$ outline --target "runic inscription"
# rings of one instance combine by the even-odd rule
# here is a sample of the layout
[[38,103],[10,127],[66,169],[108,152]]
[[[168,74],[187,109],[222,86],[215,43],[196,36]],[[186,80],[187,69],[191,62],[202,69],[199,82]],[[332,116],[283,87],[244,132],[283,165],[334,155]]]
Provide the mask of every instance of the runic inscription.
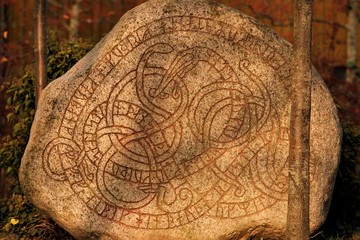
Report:
[[[288,96],[273,94],[280,88],[285,94],[291,72],[283,57],[272,46],[243,29],[215,20],[191,16],[176,16],[156,20],[135,30],[117,43],[92,69],[73,94],[63,116],[57,137],[48,142],[43,154],[43,170],[53,179],[67,182],[75,194],[95,213],[118,223],[135,228],[152,229],[164,229],[173,228],[190,223],[204,216],[219,218],[238,218],[257,213],[287,198],[287,170],[288,126],[277,104],[280,99]],[[229,47],[222,49],[211,46],[206,42],[186,43],[186,37],[194,35],[211,38]],[[255,72],[259,64],[268,67],[270,73],[265,76]],[[316,169],[316,163],[312,163],[311,170],[313,176]],[[278,85],[271,84],[269,78],[277,79]],[[250,56],[257,56],[258,62],[251,60]]]

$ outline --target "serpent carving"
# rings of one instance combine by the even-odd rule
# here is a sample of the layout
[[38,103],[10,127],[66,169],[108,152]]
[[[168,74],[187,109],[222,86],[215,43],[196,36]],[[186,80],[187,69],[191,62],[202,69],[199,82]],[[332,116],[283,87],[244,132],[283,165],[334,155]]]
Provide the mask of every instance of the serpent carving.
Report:
[[[262,78],[253,73],[251,62],[244,57],[230,63],[218,51],[202,45],[183,47],[156,40],[152,45],[145,47],[137,57],[133,68],[114,78],[111,72],[104,76],[103,82],[97,83],[88,77],[75,92],[68,106],[57,137],[48,143],[43,153],[43,167],[48,176],[57,181],[66,181],[87,206],[98,215],[131,227],[152,229],[171,228],[186,224],[206,215],[224,218],[234,218],[256,213],[286,198],[287,188],[286,159],[276,146],[288,144],[278,120],[276,108],[272,107],[272,96]],[[101,102],[90,100],[103,91],[109,95]],[[261,205],[257,204],[265,197],[269,199]],[[156,219],[156,224],[151,226],[150,219]],[[225,213],[224,206],[232,210]],[[122,69],[119,64],[112,69]],[[230,195],[234,202],[228,202]]]

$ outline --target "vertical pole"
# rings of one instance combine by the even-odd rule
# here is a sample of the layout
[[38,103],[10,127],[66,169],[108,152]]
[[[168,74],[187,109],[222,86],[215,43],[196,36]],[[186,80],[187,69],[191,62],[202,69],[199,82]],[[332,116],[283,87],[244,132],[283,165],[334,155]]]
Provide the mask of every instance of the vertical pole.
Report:
[[347,83],[353,83],[356,76],[355,75],[355,69],[357,65],[358,59],[358,26],[359,22],[358,13],[358,0],[349,0],[348,5],[348,12],[347,35],[347,50],[346,59],[347,63],[346,80]]
[[35,0],[34,17],[34,44],[35,66],[35,70],[36,78],[35,87],[36,105],[38,105],[39,99],[42,91],[45,87],[47,83],[47,38],[46,34],[47,30],[47,20],[46,18],[47,0]]
[[289,171],[289,185],[288,208],[286,236],[286,240],[308,240],[310,235],[309,218],[309,204],[310,186],[309,182],[310,136],[311,95],[311,81],[312,77],[311,50],[312,23],[313,9],[313,0],[295,0],[294,31],[294,46],[292,60],[293,79],[292,80],[292,101],[290,127]]
[[7,58],[6,45],[8,41],[8,36],[5,36],[5,32],[9,33],[8,32],[8,3],[2,0],[0,4],[0,54],[0,61],[3,60],[4,62],[0,62],[0,82],[4,82],[6,78],[7,68],[8,63],[7,62],[5,63],[4,58]]

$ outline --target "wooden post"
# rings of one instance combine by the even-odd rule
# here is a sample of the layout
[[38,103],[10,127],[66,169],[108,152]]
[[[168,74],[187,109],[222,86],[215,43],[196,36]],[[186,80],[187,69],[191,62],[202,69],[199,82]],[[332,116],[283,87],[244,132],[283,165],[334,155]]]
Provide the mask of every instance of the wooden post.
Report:
[[34,44],[35,66],[35,71],[36,77],[35,88],[36,104],[37,106],[42,91],[45,87],[47,83],[47,33],[46,35],[47,29],[46,14],[47,4],[47,0],[35,0],[34,17]]
[[347,35],[347,44],[346,42],[347,47],[346,62],[347,66],[346,77],[346,82],[351,84],[352,83],[353,83],[356,77],[355,75],[355,71],[357,66],[358,58],[358,27],[359,23],[358,10],[359,9],[358,4],[358,0],[349,0],[348,5],[348,12]]
[[311,81],[312,77],[311,50],[312,23],[313,9],[313,0],[296,0],[295,5],[294,28],[294,46],[292,60],[292,68],[293,72],[292,85],[292,100],[290,127],[289,171],[289,186],[288,207],[286,237],[287,240],[308,240],[310,235],[309,218],[309,198],[310,192],[309,185],[310,133],[311,97]]

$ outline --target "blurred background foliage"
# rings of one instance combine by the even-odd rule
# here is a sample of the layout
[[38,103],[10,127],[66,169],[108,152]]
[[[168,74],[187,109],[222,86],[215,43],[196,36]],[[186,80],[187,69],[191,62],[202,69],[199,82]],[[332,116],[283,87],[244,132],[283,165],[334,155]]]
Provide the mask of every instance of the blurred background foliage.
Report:
[[[27,143],[35,109],[32,36],[34,0],[0,0],[0,154],[0,239],[73,239],[63,229],[29,203],[21,191],[18,180],[18,171],[22,155]],[[359,44],[349,41],[349,35],[353,30],[359,38],[359,23],[355,22],[356,26],[351,28],[350,19],[353,10],[358,17],[360,12],[349,3],[353,0],[316,0],[315,5],[313,35],[313,63],[324,79],[331,92],[337,105],[344,133],[342,147],[341,161],[328,219],[324,226],[315,233],[312,239],[360,239],[360,126],[360,98],[359,93],[360,81],[358,52]],[[48,80],[52,81],[65,73],[93,47],[96,42],[106,35],[125,12],[146,0],[48,0],[48,27],[49,31],[48,52]],[[277,31],[283,37],[292,43],[292,22],[293,0],[220,0],[218,1],[238,9],[256,18]],[[355,58],[351,58],[349,49],[356,53]]]

